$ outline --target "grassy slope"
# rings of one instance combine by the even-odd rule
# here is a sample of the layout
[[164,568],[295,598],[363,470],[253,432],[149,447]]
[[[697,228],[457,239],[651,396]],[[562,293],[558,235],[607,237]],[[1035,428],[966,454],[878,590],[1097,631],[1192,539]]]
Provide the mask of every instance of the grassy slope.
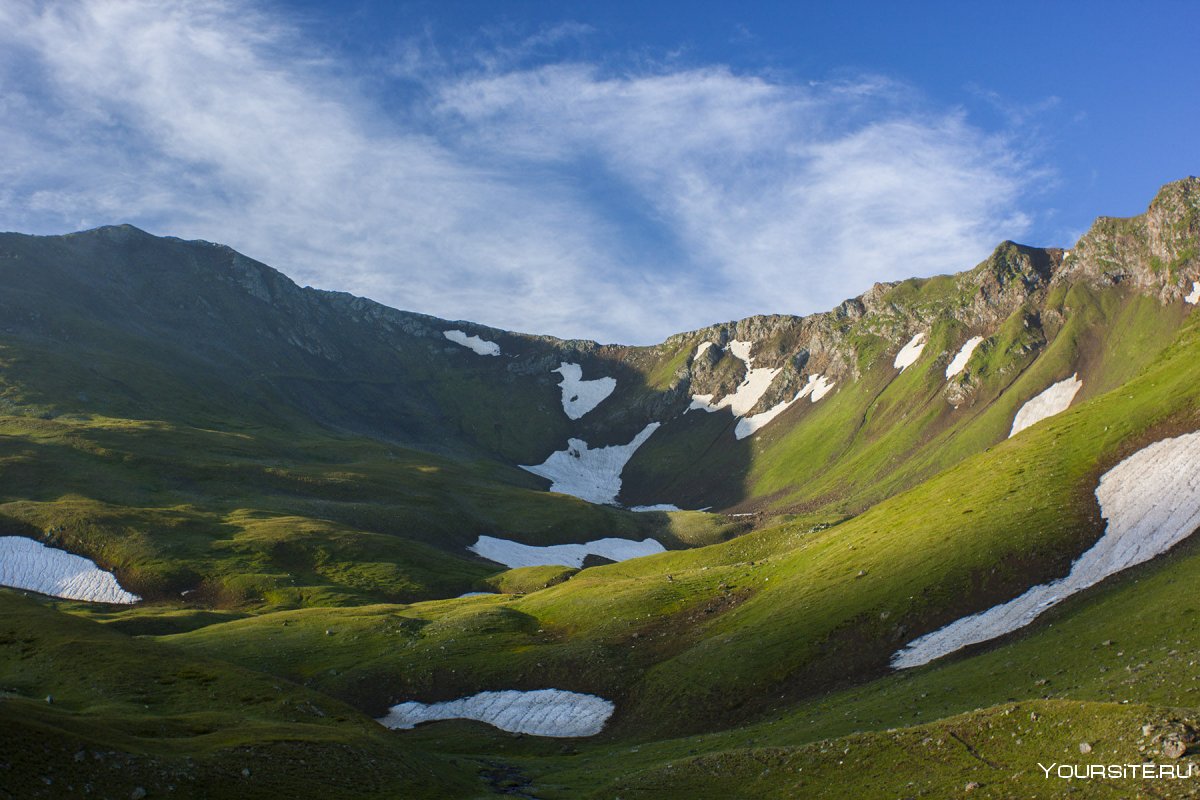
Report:
[[[957,781],[999,782],[995,796],[1056,796],[1061,785],[1045,784],[1035,762],[1141,763],[1140,743],[1158,762],[1167,762],[1141,732],[1142,725],[1183,718],[1195,721],[1200,707],[1200,628],[1193,623],[1200,610],[1193,588],[1200,577],[1200,543],[1191,540],[1160,561],[1138,567],[1053,609],[1034,625],[1002,640],[915,670],[905,671],[779,710],[767,721],[719,733],[639,745],[634,756],[626,745],[584,746],[578,757],[567,762],[526,752],[521,763],[545,785],[546,797],[575,797],[602,783],[613,782],[610,792],[655,788],[663,795],[722,797],[740,780],[758,780],[754,796],[786,796],[803,776],[781,771],[764,781],[762,759],[780,761],[780,753],[752,751],[767,744],[810,773],[806,791],[816,797],[820,786],[867,789],[866,796],[896,796],[913,778],[924,791],[940,797]],[[960,757],[953,777],[929,768],[948,756],[967,756],[965,746],[950,744],[950,754],[932,746],[926,737],[945,738],[947,730],[956,730],[992,765]],[[849,766],[840,770],[824,755],[841,752],[846,746],[871,757],[845,760]],[[1131,783],[1120,781],[1108,789],[1114,797],[1130,796]],[[1093,745],[1095,756],[1083,760],[1076,746],[1085,741]],[[930,720],[941,720],[922,728],[892,732]],[[1057,715],[1070,731],[1055,731]],[[719,754],[691,764],[693,755]],[[712,775],[711,766],[720,763],[724,775]],[[703,781],[709,790],[696,789],[693,780]],[[620,758],[620,769],[604,767]],[[1015,702],[1019,713],[1007,720]],[[625,775],[646,771],[630,781]],[[908,743],[897,751],[895,741]]]
[[1035,348],[1042,332],[1025,329],[1026,309],[1019,310],[975,352],[967,370],[976,383],[966,404],[955,410],[943,396],[945,365],[971,333],[947,319],[935,323],[922,356],[912,367],[897,375],[889,352],[878,357],[859,383],[844,387],[813,407],[800,409],[806,417],[791,427],[782,419],[757,437],[754,463],[746,481],[750,497],[770,497],[776,507],[826,505],[852,514],[917,483],[1006,438],[1015,413],[1026,400],[1077,369],[1085,383],[1077,402],[1117,387],[1151,361],[1174,338],[1183,308],[1162,306],[1145,296],[1116,292],[1096,293],[1081,285],[1073,287],[1063,301],[1070,310],[1060,331],[1053,331],[1045,349]]
[[113,568],[126,586],[150,598],[171,598],[186,590],[200,590],[196,599],[213,604],[288,607],[452,596],[472,588],[498,569],[472,557],[465,549],[480,534],[508,536],[532,543],[584,540],[601,535],[658,536],[671,547],[728,534],[726,526],[674,523],[664,515],[635,515],[532,489],[524,473],[487,462],[462,462],[315,429],[288,436],[262,428],[201,429],[177,423],[75,416],[47,420],[28,416],[0,416],[0,522],[4,532],[41,536]]
[[478,784],[470,773],[394,737],[359,712],[324,696],[274,677],[176,651],[159,643],[137,640],[100,625],[64,614],[12,591],[0,590],[0,748],[4,760],[0,797],[129,796],[139,786],[160,797],[178,790],[181,796],[238,797],[322,796],[332,798],[375,796],[438,797],[467,795]]
[[[1163,607],[1187,618],[1194,603],[1188,590],[1200,561],[1189,557],[1164,572],[1157,563],[1137,572],[1155,577],[1150,588],[1125,577],[1066,605],[1006,647],[889,677],[886,658],[907,639],[1067,570],[1068,561],[1100,532],[1092,491],[1100,473],[1141,444],[1199,424],[1200,330],[1193,319],[1176,344],[1139,377],[993,448],[851,520],[823,530],[818,517],[804,518],[719,545],[582,571],[562,584],[529,595],[355,609],[310,609],[230,622],[169,638],[184,649],[290,677],[375,713],[401,698],[443,699],[488,688],[558,686],[618,699],[618,713],[605,735],[573,746],[577,755],[565,759],[556,742],[514,741],[476,726],[450,723],[405,735],[435,749],[512,758],[534,780],[539,796],[573,798],[610,783],[602,796],[728,796],[751,779],[757,796],[791,796],[801,789],[795,769],[804,765],[812,784],[860,787],[867,796],[906,792],[910,780],[934,797],[974,779],[994,788],[994,796],[1033,791],[1037,756],[1060,758],[1081,740],[1100,742],[1097,752],[1126,759],[1144,717],[1170,716],[1169,706],[1196,706],[1192,676],[1199,643],[1189,631],[1163,630]],[[998,704],[1040,697],[1084,699],[1099,705],[1048,706],[1038,712],[1055,723],[1028,731],[1028,707],[1012,720],[999,709],[900,734],[872,733]],[[873,769],[849,774],[828,757],[834,746],[872,753]],[[946,739],[952,729],[1001,769],[979,768],[959,745],[924,746],[925,739]],[[662,736],[727,726],[726,732],[677,741]],[[1163,707],[1132,712],[1106,705],[1117,699]],[[850,738],[812,747],[829,736]]]
[[[1194,780],[1113,779],[1071,782],[1047,777],[1037,765],[1142,764],[1137,737],[1143,723],[1179,716],[1170,709],[1093,703],[1036,701],[995,707],[924,725],[883,732],[870,732],[794,747],[753,746],[690,757],[618,779],[596,792],[591,791],[595,784],[587,783],[576,792],[543,794],[547,797],[831,798],[959,797],[1040,799],[1070,796],[1121,799],[1136,796],[1192,798]],[[1105,746],[1087,757],[1079,754],[1080,743],[1101,740]]]
[[[654,484],[663,497],[696,503],[711,502],[769,511],[823,509],[830,513],[857,513],[1007,438],[1013,416],[1023,403],[1053,383],[1078,371],[1085,385],[1076,402],[1110,391],[1140,371],[1172,340],[1187,307],[1180,303],[1165,306],[1142,294],[1120,289],[1095,290],[1082,283],[1056,285],[1023,305],[994,329],[970,330],[952,316],[974,300],[980,272],[1000,269],[994,257],[969,274],[901,282],[885,296],[887,306],[932,322],[911,323],[930,330],[926,346],[918,362],[900,374],[892,365],[896,347],[875,332],[894,318],[883,312],[846,325],[845,335],[855,348],[862,378],[843,382],[820,403],[799,402],[750,439],[735,443],[730,415],[691,413],[670,421],[635,455],[626,472],[630,484]],[[946,399],[944,369],[964,341],[976,333],[985,337],[964,373],[950,380],[965,387],[966,398],[957,409]],[[689,341],[678,348],[685,355],[695,346]]]
[[[809,744],[830,736],[851,736],[836,745],[878,750],[878,770],[861,786],[890,797],[904,788],[892,778],[920,779],[943,795],[969,764],[960,752],[922,779],[903,755],[949,729],[981,737],[1006,709],[937,723],[934,730],[855,734],[1028,696],[1008,689],[1037,653],[990,671],[945,676],[959,664],[987,663],[968,658],[894,678],[885,676],[888,655],[907,639],[1059,573],[1101,530],[1091,491],[1099,474],[1133,449],[1174,431],[1198,427],[1199,342],[1191,321],[1161,358],[1185,310],[1117,290],[1095,292],[1079,286],[1051,295],[1052,318],[1031,327],[1023,311],[1006,321],[972,361],[973,401],[953,412],[942,396],[944,364],[969,333],[950,321],[936,322],[921,362],[897,377],[880,338],[862,332],[859,383],[845,386],[819,404],[787,412],[803,416],[800,425],[769,428],[743,447],[723,451],[732,466],[752,464],[745,489],[776,507],[805,511],[733,541],[567,575],[497,575],[493,586],[525,594],[400,605],[366,603],[418,599],[483,586],[483,576],[497,572],[458,555],[476,532],[507,534],[535,543],[651,531],[684,544],[717,541],[739,532],[710,516],[643,515],[640,518],[530,491],[522,473],[481,462],[450,461],[290,423],[288,433],[248,427],[214,432],[179,422],[133,421],[78,415],[45,420],[14,414],[0,428],[0,468],[9,502],[0,506],[11,533],[43,531],[115,568],[135,588],[153,595],[201,586],[200,604],[241,605],[240,612],[186,608],[177,602],[128,610],[86,609],[78,604],[55,605],[108,621],[110,629],[159,634],[186,632],[135,645],[279,675],[375,715],[399,698],[439,699],[485,689],[549,686],[594,691],[618,700],[618,716],[580,759],[538,759],[554,751],[550,743],[508,740],[474,725],[446,724],[382,740],[524,756],[526,769],[566,797],[612,781],[614,792],[680,792],[748,786],[775,795],[801,790],[791,769],[809,764],[824,780],[848,780],[832,762],[833,744]],[[1078,368],[1086,383],[1073,411],[1004,442],[1014,412],[1029,397]],[[1042,745],[1062,750],[1082,724],[1119,736],[1130,725],[1123,710],[1101,705],[1041,709],[1069,730],[1049,733]],[[56,716],[30,701],[42,684],[5,704],[49,746],[73,725],[83,725],[87,714]],[[1043,643],[1064,682],[1064,695],[1111,701],[1119,690],[1089,692],[1079,647]],[[1170,675],[1127,663],[1132,699],[1194,706],[1194,698],[1156,692]],[[1138,624],[1147,642],[1134,653],[1162,647],[1161,626],[1148,617],[1118,620],[1117,641],[1131,640]],[[905,282],[896,291],[931,304],[955,300],[947,280]],[[99,717],[86,734],[100,742],[127,735],[142,713]],[[31,398],[13,395],[30,352],[18,353],[7,365],[5,399],[13,406]],[[726,727],[728,732],[692,740],[657,741],[664,735]],[[1004,764],[1032,752],[1019,743],[989,753]],[[625,780],[631,739],[643,773]],[[655,387],[679,367],[669,358],[652,374]],[[1177,672],[1192,643],[1163,658]],[[801,750],[729,752],[763,743]],[[692,750],[716,754],[665,769]],[[1054,694],[1056,683],[1036,684],[1032,694]],[[464,438],[484,442],[487,432],[465,431]]]
[[[885,674],[889,655],[904,642],[959,616],[1014,596],[1031,584],[1065,573],[1070,560],[1100,534],[1101,524],[1092,491],[1100,474],[1137,446],[1179,429],[1200,427],[1198,404],[1200,333],[1194,320],[1175,344],[1147,372],[1117,391],[1101,395],[833,528],[812,531],[816,518],[799,520],[715,546],[582,571],[566,582],[521,598],[493,598],[357,610],[317,609],[229,622],[171,638],[179,646],[269,671],[306,670],[313,686],[372,710],[406,696],[432,699],[485,688],[560,686],[617,698],[620,708],[606,737],[650,739],[668,733],[748,722],[828,688]],[[402,647],[389,645],[372,632],[391,613],[417,620]],[[349,625],[363,659],[322,639],[323,629]]]
[[[436,726],[412,734],[413,739],[444,750],[476,749],[511,758],[526,771],[543,797],[579,797],[603,785],[596,797],[863,796],[952,796],[970,782],[982,783],[977,797],[1059,797],[1068,787],[1043,779],[1036,763],[1140,763],[1146,755],[1160,763],[1169,763],[1141,727],[1153,723],[1165,730],[1171,720],[1195,720],[1200,702],[1200,631],[1194,586],[1200,578],[1200,543],[1188,541],[1167,557],[1134,569],[1053,609],[1034,625],[1006,639],[936,663],[793,704],[781,703],[765,721],[719,733],[661,741],[579,743],[568,759],[546,746],[509,742],[474,727]],[[1088,784],[1086,796],[1129,797],[1140,789],[1161,797],[1186,796],[1184,787],[1145,782],[1113,781]],[[1173,394],[1181,387],[1158,383],[1178,362],[1171,357],[1143,383]],[[1082,741],[1094,746],[1094,756],[1083,758],[1077,748]],[[1170,432],[1151,419],[1149,438]]]

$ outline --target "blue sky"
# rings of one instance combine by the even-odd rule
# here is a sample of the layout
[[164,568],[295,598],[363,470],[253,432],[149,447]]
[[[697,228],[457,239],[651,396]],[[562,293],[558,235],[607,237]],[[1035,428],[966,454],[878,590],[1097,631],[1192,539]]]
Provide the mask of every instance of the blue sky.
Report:
[[806,313],[824,310],[878,281],[967,269],[1004,239],[1068,247],[1097,215],[1139,214],[1162,183],[1200,171],[1195,141],[1200,125],[1200,3],[1059,3],[387,2],[155,2],[151,0],[82,0],[71,4],[8,0],[0,10],[0,229],[50,234],[126,221],[160,234],[225,242],[306,284],[354,292],[402,308],[537,333],[635,343],[754,313]]

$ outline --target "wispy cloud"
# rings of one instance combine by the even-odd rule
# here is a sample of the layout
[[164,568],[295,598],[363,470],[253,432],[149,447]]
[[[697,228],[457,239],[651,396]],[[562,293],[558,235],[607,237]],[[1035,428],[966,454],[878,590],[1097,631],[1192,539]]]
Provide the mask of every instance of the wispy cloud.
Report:
[[395,306],[521,330],[634,342],[650,342],[680,330],[760,312],[807,312],[826,308],[880,280],[968,268],[1002,238],[1019,236],[1028,225],[1018,203],[1032,173],[1008,139],[976,128],[958,110],[932,108],[911,88],[874,76],[831,83],[803,83],[734,72],[725,66],[632,65],[625,72],[573,60],[530,65],[523,55],[589,32],[578,25],[547,29],[463,61],[411,42],[400,50],[391,71],[422,91],[381,92],[265,8],[236,4],[90,0],[73,4],[9,2],[0,8],[0,227],[48,232],[127,220],[161,233],[223,241],[310,284],[362,293]]

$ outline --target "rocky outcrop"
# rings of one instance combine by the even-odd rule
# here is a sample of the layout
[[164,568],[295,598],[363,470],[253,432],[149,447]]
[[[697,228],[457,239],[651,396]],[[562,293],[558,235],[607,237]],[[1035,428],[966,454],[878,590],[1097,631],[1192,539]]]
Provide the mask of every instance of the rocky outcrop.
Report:
[[[1182,301],[1200,275],[1200,179],[1192,177],[1164,186],[1145,214],[1126,219],[1100,218],[1072,250],[1030,247],[1006,240],[977,267],[960,275],[877,284],[858,297],[848,299],[833,310],[804,317],[780,315],[750,317],[670,337],[662,346],[668,350],[695,346],[706,340],[722,347],[732,340],[752,341],[756,366],[781,368],[781,374],[751,412],[761,412],[794,395],[810,376],[821,375],[840,383],[859,379],[865,365],[860,356],[864,338],[884,339],[888,353],[941,319],[954,319],[972,334],[987,338],[1016,313],[1023,313],[1022,326],[1035,331],[1027,347],[1040,347],[1063,322],[1061,314],[1043,303],[1050,289],[1065,282],[1084,281],[1099,286],[1123,285],[1154,296],[1164,303]],[[731,391],[746,373],[735,366],[722,371],[722,350],[709,349],[675,373],[682,395],[711,394],[718,398]],[[947,383],[946,400],[956,407],[969,399],[974,381],[969,373]],[[943,354],[947,364],[954,352]]]
[[1079,241],[1055,276],[1055,282],[1083,280],[1097,286],[1124,285],[1157,297],[1163,303],[1179,301],[1191,290],[1193,281],[1200,278],[1200,178],[1190,177],[1162,187],[1145,214],[1129,218],[1100,217]]

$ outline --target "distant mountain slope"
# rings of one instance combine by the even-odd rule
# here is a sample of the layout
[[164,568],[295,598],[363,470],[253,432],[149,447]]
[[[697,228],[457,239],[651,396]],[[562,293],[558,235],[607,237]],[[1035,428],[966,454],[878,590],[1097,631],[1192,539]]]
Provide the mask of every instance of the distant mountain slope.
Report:
[[[20,413],[79,413],[220,427],[244,423],[284,432],[318,426],[337,435],[361,435],[456,458],[487,458],[509,467],[551,464],[555,452],[574,458],[573,439],[593,450],[645,439],[615,461],[557,478],[552,466],[537,469],[564,492],[581,479],[618,487],[623,503],[756,510],[818,509],[853,514],[1003,439],[1022,405],[1057,381],[1078,375],[1078,403],[1123,383],[1170,342],[1187,308],[1200,269],[1196,249],[1200,180],[1191,178],[1164,187],[1145,215],[1124,220],[1101,218],[1070,253],[1003,242],[983,264],[958,275],[880,284],[824,315],[753,317],[675,336],[658,346],[636,348],[518,334],[396,310],[350,295],[299,288],[282,274],[220,245],[154,237],[126,225],[51,238],[0,233],[1,404]],[[580,412],[578,393],[603,384],[606,392]],[[507,479],[534,488],[542,480],[514,470]],[[589,500],[607,496],[607,490],[586,490]]]
[[[1055,382],[1078,372],[1084,386],[1075,403],[1100,394],[1129,379],[1169,343],[1187,311],[1200,270],[1200,179],[1190,178],[1164,187],[1144,215],[1127,219],[1100,218],[1072,252],[1002,243],[986,261],[967,273],[878,285],[833,311],[805,318],[762,316],[669,339],[677,354],[690,354],[703,342],[751,341],[756,366],[776,367],[781,373],[747,414],[758,414],[792,398],[815,375],[834,384],[824,400],[793,403],[751,437],[737,444],[728,411],[717,421],[693,412],[669,423],[632,459],[628,473],[634,499],[676,502],[681,505],[746,503],[748,508],[808,508],[830,504],[853,513],[1005,438],[1020,406]],[[726,392],[742,374],[731,355],[711,346],[679,368],[673,383],[690,394]],[[923,348],[913,364],[899,370],[894,358],[914,337],[923,337]],[[980,339],[957,374],[946,376],[947,368],[967,342]]]
[[[1099,220],[1070,252],[1004,243],[982,264],[962,274],[879,285],[823,315],[755,317],[678,335],[653,348],[566,342],[398,312],[364,300],[297,287],[278,273],[222,247],[111,227],[58,238],[0,234],[0,535],[26,536],[89,557],[144,601],[117,607],[0,592],[0,704],[23,795],[54,797],[63,782],[89,780],[110,796],[156,796],[212,775],[219,796],[396,794],[579,796],[725,797],[750,785],[767,796],[912,794],[1006,796],[1046,785],[1033,766],[1048,754],[1182,758],[1196,756],[1194,590],[1200,563],[1188,526],[1200,516],[1200,487],[1187,470],[1200,456],[1200,180],[1169,184],[1140,217]],[[616,709],[598,736],[550,744],[457,720],[387,734],[373,722],[395,705],[546,688],[595,695]],[[536,554],[535,545],[594,542],[611,536],[667,552],[608,564],[629,542],[569,550],[580,569],[543,565],[506,570],[474,552]],[[959,636],[981,612],[1007,607],[1035,587],[1041,613]],[[931,664],[897,662],[907,646],[945,629],[954,634]],[[1148,481],[1141,457],[1169,438],[1171,481]],[[1113,526],[1149,560],[1102,559]],[[1087,576],[1044,603],[1079,562],[1128,566]],[[633,513],[619,504],[713,506],[725,513]],[[1124,463],[1122,491],[1101,501],[1098,484]]]
[[[449,455],[491,458],[512,466],[540,464],[575,436],[593,447],[628,442],[650,422],[664,423],[628,463],[621,498],[633,504],[674,503],[681,506],[809,507],[831,503],[853,512],[1004,438],[1019,406],[1055,381],[1083,370],[1081,401],[1130,377],[1170,340],[1199,272],[1196,250],[1199,180],[1188,179],[1165,187],[1145,215],[1126,220],[1100,219],[1071,253],[1002,243],[986,262],[963,274],[881,285],[827,313],[804,317],[755,317],[672,337],[656,347],[632,348],[518,334],[396,310],[347,295],[299,288],[280,273],[220,245],[157,238],[125,225],[54,238],[0,234],[0,311],[7,357],[1,401],[15,406],[129,417],[224,422],[236,419],[276,428],[312,423]],[[556,373],[561,363],[581,363],[584,380],[615,379],[615,390],[579,419],[566,414]],[[946,378],[944,370],[968,340],[980,340],[956,375]],[[921,340],[915,362],[901,370],[892,362],[904,343]],[[478,354],[470,342],[499,349],[500,355]],[[687,410],[707,396],[713,410]]]
[[[516,461],[559,441],[568,422],[548,413],[558,402],[548,369],[556,365],[554,349],[537,339],[395,310],[349,295],[300,288],[276,271],[220,245],[154,237],[128,225],[57,237],[0,234],[0,312],[10,361],[5,371],[5,400],[76,412],[188,421],[242,420],[278,428],[314,422],[330,428],[451,453],[492,452]],[[450,329],[481,335],[502,345],[504,358],[483,357],[444,336]]]

